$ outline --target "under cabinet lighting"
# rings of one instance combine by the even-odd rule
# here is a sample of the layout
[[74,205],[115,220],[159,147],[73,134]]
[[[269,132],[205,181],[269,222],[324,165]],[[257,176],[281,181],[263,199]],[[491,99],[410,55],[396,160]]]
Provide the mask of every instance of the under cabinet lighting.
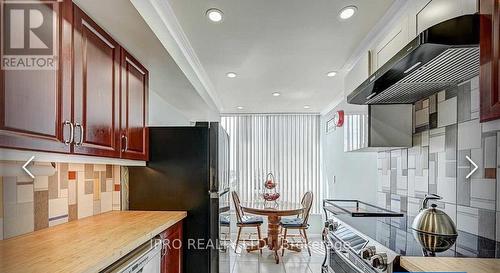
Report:
[[377,93],[371,93],[370,95],[366,97],[366,100],[368,100],[375,96]]
[[422,63],[420,62],[418,62],[416,63],[409,68],[404,71],[403,73],[406,74],[411,71],[417,67]]

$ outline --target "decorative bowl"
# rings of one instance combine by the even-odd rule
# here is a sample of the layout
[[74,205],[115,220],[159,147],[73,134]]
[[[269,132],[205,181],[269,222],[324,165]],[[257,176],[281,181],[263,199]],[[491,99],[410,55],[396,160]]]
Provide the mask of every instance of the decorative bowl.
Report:
[[280,194],[278,193],[264,193],[263,196],[264,200],[269,201],[276,201],[280,196]]

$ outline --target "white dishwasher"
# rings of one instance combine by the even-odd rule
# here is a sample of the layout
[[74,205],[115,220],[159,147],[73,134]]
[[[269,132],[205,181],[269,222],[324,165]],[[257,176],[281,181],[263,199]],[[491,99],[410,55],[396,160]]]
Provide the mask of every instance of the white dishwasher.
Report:
[[162,245],[161,240],[157,239],[152,239],[151,241],[146,243],[142,245],[125,256],[101,272],[102,273],[160,273],[161,259],[161,253]]

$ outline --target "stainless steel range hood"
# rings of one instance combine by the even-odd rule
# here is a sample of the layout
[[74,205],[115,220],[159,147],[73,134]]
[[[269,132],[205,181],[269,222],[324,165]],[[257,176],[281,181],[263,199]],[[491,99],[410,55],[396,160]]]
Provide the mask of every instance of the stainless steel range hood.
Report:
[[421,33],[358,87],[347,97],[347,101],[352,104],[410,104],[429,96],[451,85],[465,81],[479,74],[479,14],[465,15],[448,20],[431,27]]
[[393,104],[391,105],[368,105],[368,113],[350,114],[345,115],[344,128],[344,152],[356,151],[367,152],[374,151],[372,152],[385,151],[395,149],[412,147],[412,104]]

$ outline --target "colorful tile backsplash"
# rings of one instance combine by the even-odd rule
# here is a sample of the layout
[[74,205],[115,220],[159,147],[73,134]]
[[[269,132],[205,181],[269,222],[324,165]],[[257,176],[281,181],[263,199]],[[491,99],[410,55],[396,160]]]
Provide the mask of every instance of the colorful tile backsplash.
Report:
[[[462,234],[468,234],[493,240],[500,241],[500,218],[500,178],[497,174],[500,167],[500,120],[484,123],[479,123],[479,94],[478,77],[438,93],[414,104],[414,124],[413,147],[382,152],[378,153],[378,204],[389,209],[405,212],[408,216],[408,225],[419,212],[421,201],[427,193],[439,194],[443,199],[435,203],[451,217]],[[467,249],[473,256],[481,247],[478,241],[473,242],[464,235],[457,243],[457,248]],[[466,160],[467,155],[479,165],[479,169],[468,180],[466,176],[471,170],[471,164]]]
[[0,239],[5,239],[26,233],[113,210],[121,210],[121,197],[120,166],[96,164],[50,163],[35,162],[34,164],[40,166],[50,166],[54,168],[54,175],[39,175],[33,179],[28,176],[0,176]]

